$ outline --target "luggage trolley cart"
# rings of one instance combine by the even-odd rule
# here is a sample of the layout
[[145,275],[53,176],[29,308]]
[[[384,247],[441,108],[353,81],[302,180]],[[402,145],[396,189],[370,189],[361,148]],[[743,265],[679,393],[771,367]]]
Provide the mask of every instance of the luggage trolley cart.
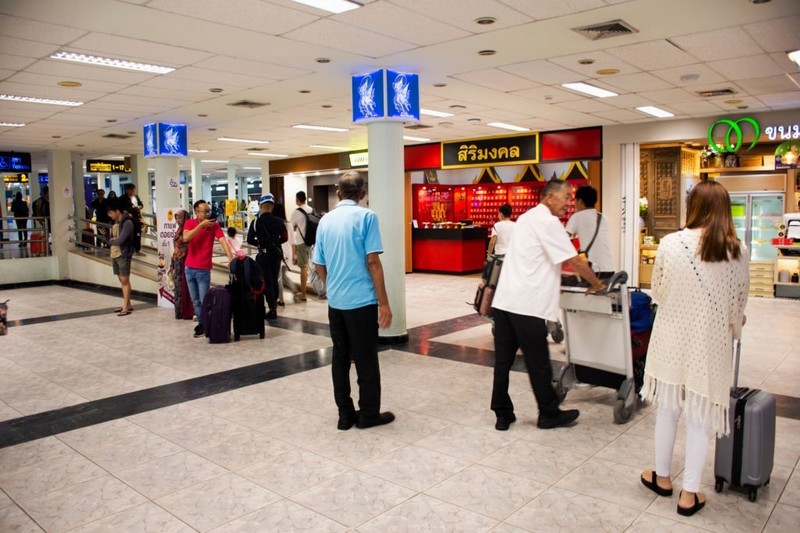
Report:
[[630,327],[627,274],[619,271],[606,282],[607,290],[586,296],[586,287],[562,287],[560,301],[564,321],[563,325],[566,336],[565,348],[567,363],[558,373],[553,385],[562,399],[576,381],[617,389],[617,399],[613,411],[614,421],[619,424],[628,422],[632,416],[636,401]]

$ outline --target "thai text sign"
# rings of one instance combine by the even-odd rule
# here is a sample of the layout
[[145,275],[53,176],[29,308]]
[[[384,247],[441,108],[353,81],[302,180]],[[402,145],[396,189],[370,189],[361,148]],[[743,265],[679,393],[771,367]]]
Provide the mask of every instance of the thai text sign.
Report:
[[125,161],[113,160],[86,160],[86,171],[90,173],[109,173],[113,172],[130,173],[131,169],[127,166]]
[[441,143],[441,169],[483,166],[494,166],[539,163],[539,132],[508,136],[458,140]]

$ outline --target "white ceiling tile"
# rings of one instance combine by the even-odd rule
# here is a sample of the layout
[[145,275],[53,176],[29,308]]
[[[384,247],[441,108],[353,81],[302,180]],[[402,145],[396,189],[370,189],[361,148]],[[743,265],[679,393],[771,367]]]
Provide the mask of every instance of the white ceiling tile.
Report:
[[0,68],[17,71],[17,70],[21,70],[33,64],[36,60],[32,58],[12,55],[7,55],[3,52],[0,56]]
[[585,113],[596,113],[604,111],[616,111],[616,108],[602,102],[602,99],[592,98],[583,98],[580,100],[564,102],[555,105],[559,107]]
[[[493,32],[499,29],[526,23],[532,20],[518,11],[493,0],[392,0],[393,3],[421,14],[427,17],[447,23],[473,33]],[[479,25],[474,20],[480,17],[494,17],[497,21],[490,25]]]
[[[329,19],[324,19],[285,34],[286,38],[296,40],[301,42],[323,46],[358,54],[362,54],[373,58],[377,58],[415,48],[414,44],[380,35],[363,29],[357,28]],[[369,42],[369,46],[364,45]]]
[[[797,30],[800,26],[800,15],[796,14],[792,16],[786,16],[776,19],[746,25],[744,28],[752,37],[757,42],[768,52],[783,52],[800,49],[800,31]],[[797,3],[793,8],[797,9]]]
[[773,60],[768,54],[762,54],[760,55],[710,62],[709,66],[730,80],[738,80],[751,78],[766,77],[780,74],[784,71]]
[[573,82],[582,81],[586,78],[577,72],[570,70],[545,60],[532,61],[503,66],[500,69],[545,85],[559,84]]
[[537,88],[514,91],[512,94],[533,100],[538,102],[549,103],[555,103],[574,100],[578,100],[583,98],[581,95],[555,87],[537,87]]
[[638,94],[625,94],[614,97],[603,98],[603,102],[616,108],[629,109],[648,105],[652,105],[653,102]]
[[665,89],[673,87],[671,84],[648,73],[635,73],[637,74],[606,76],[602,78],[604,84],[629,92],[639,92],[644,91]]
[[15,37],[0,35],[0,49],[4,55],[8,54],[30,58],[39,58],[46,57],[59,49],[58,45],[43,43]]
[[[24,71],[17,74],[8,80],[17,83],[24,83],[44,86],[47,87],[56,87],[59,81],[63,81],[63,77],[35,73],[33,72]],[[89,80],[81,80],[82,85],[81,89],[96,92],[115,92],[128,86],[126,84]]]
[[500,0],[504,3],[537,20],[547,19],[581,12],[607,6],[603,0],[560,0],[556,1],[550,0]]
[[623,109],[616,109],[614,110],[604,111],[593,113],[597,116],[606,119],[622,123],[633,122],[641,119],[642,115],[640,113]]
[[[763,78],[756,78],[743,80],[739,80],[736,84],[750,94],[756,96],[763,94],[789,92],[796,90],[800,90],[800,88],[794,84],[788,76],[782,75]],[[800,98],[797,102],[800,103]]]
[[505,92],[520,90],[540,86],[535,82],[498,69],[487,69],[485,70],[475,71],[466,73],[458,74],[452,77],[471,83]]
[[702,32],[669,39],[686,52],[688,52],[704,62],[743,57],[763,52],[758,44],[740,27],[734,27]]
[[183,67],[168,75],[171,78],[183,81],[188,80],[194,84],[205,84],[207,89],[217,87],[228,91],[259,86],[269,83],[267,79],[226,72],[222,72],[205,68],[189,67]]
[[17,71],[13,70],[0,69],[0,80],[3,80],[8,78],[14,75]]
[[[0,91],[9,94],[24,96],[33,96],[41,98],[45,98],[76,101],[87,101],[102,97],[104,93],[102,92],[84,90],[83,88],[64,88],[56,86],[46,86],[31,84],[16,83],[9,80],[0,82]],[[20,103],[20,105],[44,105],[38,104]]]
[[[724,82],[726,78],[710,68],[705,64],[694,64],[666,69],[654,70],[652,74],[676,86],[682,87],[695,86],[699,86]],[[686,75],[697,76],[695,80],[681,80],[681,77]]]
[[699,115],[705,115],[719,113],[721,108],[710,101],[700,100],[691,102],[675,103],[670,105],[671,108],[683,114],[698,116]]
[[[766,103],[762,102],[760,96],[759,98],[746,96],[742,97],[738,95],[734,99],[728,98],[718,98],[714,99],[714,103],[721,108],[729,113],[739,113],[746,112],[750,113],[755,111],[767,109],[769,107]],[[726,103],[726,99],[734,102],[736,103]],[[737,100],[741,100],[741,102],[736,102]]]
[[37,40],[47,43],[56,44],[66,44],[78,38],[87,33],[87,31],[63,26],[44,23],[27,19],[0,14],[0,35],[16,38],[24,39],[28,39],[35,36]]
[[373,32],[419,45],[428,45],[457,39],[471,35],[467,32],[453,26],[385,2],[377,2],[367,6],[341,14],[337,18],[340,22],[360,28],[368,28]]
[[[616,69],[620,71],[619,75],[624,75],[638,72],[641,70],[625,62],[614,56],[603,51],[598,50],[549,59],[549,61],[582,74],[588,78],[594,78],[598,76],[597,71],[604,69]],[[578,62],[584,59],[591,59],[595,62],[590,65],[583,65]]]
[[173,90],[167,91],[161,88],[149,87],[142,85],[127,88],[116,92],[115,94],[141,96],[147,98],[157,98],[168,99],[185,104],[196,103],[207,99],[216,98],[216,95],[207,91],[203,92],[195,91],[181,91]]
[[313,22],[319,18],[311,14],[258,0],[226,0],[222,2],[198,2],[194,0],[154,0],[146,7],[179,14],[236,27],[274,35],[282,34]]
[[160,65],[174,67],[189,65],[210,57],[211,53],[137,39],[102,33],[93,32],[75,41],[65,48],[71,51],[85,52],[92,53],[114,58],[148,62]]
[[697,63],[696,59],[665,40],[657,40],[608,49],[607,52],[643,70],[647,71]]
[[771,107],[796,107],[800,101],[800,90],[770,94],[763,94],[758,96],[758,99]]
[[99,102],[117,103],[142,106],[143,109],[148,109],[150,113],[160,112],[167,109],[170,109],[184,105],[184,101],[176,100],[157,99],[133,95],[126,95],[115,93],[103,97],[97,100]]
[[219,71],[263,78],[273,80],[278,80],[287,79],[309,74],[310,70],[291,67],[243,59],[224,56],[215,56],[199,62],[193,66]]
[[114,68],[110,68],[49,59],[37,61],[25,70],[29,72],[53,76],[63,80],[77,81],[82,83],[87,80],[103,81],[125,85],[137,84],[153,77],[153,74],[141,73]]
[[650,91],[639,93],[642,97],[650,100],[656,104],[668,104],[691,101],[699,98],[698,96],[683,89],[679,89],[672,89],[656,91]]

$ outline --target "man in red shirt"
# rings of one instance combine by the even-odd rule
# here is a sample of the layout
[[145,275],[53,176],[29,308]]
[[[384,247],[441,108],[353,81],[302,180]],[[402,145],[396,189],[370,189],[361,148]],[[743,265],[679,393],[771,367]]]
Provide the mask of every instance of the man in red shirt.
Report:
[[233,260],[234,255],[224,236],[222,229],[216,221],[210,217],[211,208],[204,200],[198,200],[194,205],[195,218],[185,222],[182,240],[188,244],[185,266],[185,276],[194,308],[194,313],[198,318],[198,323],[194,331],[194,337],[204,337],[204,329],[201,310],[203,300],[210,287],[210,279],[214,239],[218,240],[228,258],[229,262]]

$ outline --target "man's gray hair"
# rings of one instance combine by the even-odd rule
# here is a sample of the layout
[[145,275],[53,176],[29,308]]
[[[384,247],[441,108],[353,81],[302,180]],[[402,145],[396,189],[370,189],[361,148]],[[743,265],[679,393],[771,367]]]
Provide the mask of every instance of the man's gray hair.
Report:
[[542,188],[540,199],[544,199],[551,194],[561,191],[563,187],[568,185],[566,181],[559,179],[553,179],[549,180],[543,189]]
[[343,199],[352,199],[358,201],[365,191],[365,180],[358,171],[353,170],[349,170],[340,177],[337,183],[337,187],[340,194]]

